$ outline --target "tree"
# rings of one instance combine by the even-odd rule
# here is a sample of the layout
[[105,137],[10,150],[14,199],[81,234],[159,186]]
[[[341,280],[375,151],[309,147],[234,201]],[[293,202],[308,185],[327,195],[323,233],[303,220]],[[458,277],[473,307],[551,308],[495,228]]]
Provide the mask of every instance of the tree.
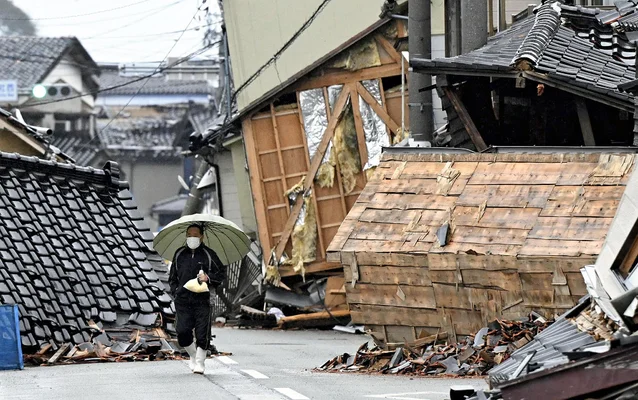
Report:
[[0,35],[17,36],[17,35],[30,36],[36,35],[37,29],[35,25],[28,15],[10,0],[0,0],[0,9],[2,12],[0,22]]

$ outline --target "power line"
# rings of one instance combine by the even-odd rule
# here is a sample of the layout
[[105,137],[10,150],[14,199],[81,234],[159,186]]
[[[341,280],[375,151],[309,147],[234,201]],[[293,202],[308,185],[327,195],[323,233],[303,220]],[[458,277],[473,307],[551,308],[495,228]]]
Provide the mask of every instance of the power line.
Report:
[[331,0],[324,0],[305,23],[301,27],[275,54],[252,75],[242,84],[236,89],[232,96],[231,103],[236,100],[237,95],[249,85],[271,65],[280,57],[283,52],[289,48],[296,40],[312,23],[316,18],[325,8]]
[[43,28],[56,27],[75,27],[79,26],[90,25],[107,21],[113,21],[126,19],[128,18],[147,14],[142,19],[156,14],[185,0],[178,0],[178,1],[142,11],[104,18],[93,19],[89,20],[81,20],[72,22],[56,23],[58,22],[50,23],[42,23],[41,26]]
[[[129,39],[143,37],[150,37],[166,35],[173,34],[182,32],[180,29],[175,31],[161,32],[149,34],[141,35],[133,35],[117,36],[97,37],[87,38],[81,40],[93,40],[98,38],[101,39]],[[196,31],[206,27],[205,25],[202,26],[194,27],[187,30],[188,31]],[[217,21],[220,22],[222,21]]]
[[108,87],[102,88],[92,91],[82,93],[60,99],[46,101],[29,104],[20,105],[20,109],[34,107],[42,105],[51,104],[87,96],[94,95],[104,92],[133,84],[148,78],[150,78],[166,70],[183,63],[204,52],[210,48],[220,43],[220,41],[213,43],[209,46],[204,47],[194,52],[171,63],[165,67],[158,68],[153,73],[141,76],[126,82]]
[[83,39],[83,40],[96,38],[122,29],[138,23],[139,22],[164,11],[183,1],[184,0],[178,0],[159,9],[155,9],[155,12],[148,14],[143,17],[110,30],[88,37]]
[[157,72],[160,67],[161,63],[165,62],[165,61],[176,46],[187,30],[190,26],[195,17],[200,10],[201,6],[197,8],[195,13],[188,23],[186,27],[182,31],[180,35],[170,49],[166,54],[159,65],[155,69],[152,74],[148,77],[138,89],[135,94],[133,94],[129,100],[115,116],[110,119],[107,123],[100,131],[100,133],[104,132],[112,122],[120,116],[120,115],[132,101],[141,91],[145,86],[153,75]]
[[138,2],[110,9],[98,11],[82,14],[66,16],[55,17],[35,18],[0,18],[0,20],[9,21],[29,21],[46,20],[67,19],[99,14],[118,10],[134,6],[140,4],[145,3],[152,0],[143,0]]

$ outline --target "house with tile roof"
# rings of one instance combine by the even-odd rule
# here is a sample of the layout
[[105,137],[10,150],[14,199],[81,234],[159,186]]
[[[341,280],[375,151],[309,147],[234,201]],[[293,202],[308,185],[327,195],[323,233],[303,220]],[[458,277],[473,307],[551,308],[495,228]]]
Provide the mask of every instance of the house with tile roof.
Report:
[[[151,69],[125,65],[105,64],[101,67],[100,82],[101,91],[97,99],[97,129],[100,147],[109,158],[118,161],[122,174],[129,183],[140,210],[154,231],[179,216],[175,213],[157,213],[156,203],[163,203],[187,191],[180,182],[179,177],[188,185],[195,173],[194,159],[183,157],[182,152],[188,149],[190,135],[194,132],[204,132],[218,115],[215,97],[215,87],[218,69],[217,65],[209,65],[197,70],[198,65],[188,68],[200,71],[198,75],[174,74],[172,68],[147,78],[139,79],[154,73],[156,66]],[[176,68],[186,69],[179,64]]]
[[[16,108],[20,110],[26,122],[31,125],[47,127],[53,130],[51,142],[65,153],[72,149],[75,144],[90,142],[95,136],[95,124],[94,105],[99,85],[98,78],[100,70],[77,38],[71,37],[44,37],[2,36],[0,42],[0,80],[15,82],[17,86],[17,95],[14,99],[1,102],[0,106],[8,110]],[[94,141],[82,149],[82,154],[76,150],[74,159],[85,166],[95,160],[96,165],[105,162],[105,158],[100,158],[98,143]],[[36,87],[44,92],[35,96],[33,91]]]
[[543,1],[529,16],[518,21],[510,28],[491,38],[485,47],[455,57],[411,60],[413,69],[437,76],[437,89],[447,112],[449,127],[447,132],[440,137],[437,144],[483,150],[490,145],[546,145],[627,146],[636,144],[634,137],[634,97],[618,87],[635,79],[635,46],[632,42],[630,31],[638,14],[637,2],[619,2],[611,10],[567,5],[559,1]]
[[118,164],[110,162],[100,169],[85,167],[14,154],[0,152],[0,304],[18,304],[23,348],[27,353],[36,350],[45,344],[81,343],[90,339],[89,319],[107,326],[138,325],[154,325],[160,313],[169,318],[174,314],[170,297],[165,292],[167,281],[167,269],[162,259],[152,248],[153,235],[138,209],[126,182],[122,181]]

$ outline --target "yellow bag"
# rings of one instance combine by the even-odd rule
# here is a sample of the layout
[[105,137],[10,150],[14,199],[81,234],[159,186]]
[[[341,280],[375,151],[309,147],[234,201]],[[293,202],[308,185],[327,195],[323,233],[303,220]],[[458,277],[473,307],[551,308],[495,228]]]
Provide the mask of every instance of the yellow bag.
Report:
[[[186,282],[183,287],[192,292],[196,293],[200,293],[209,292],[209,290],[208,286],[206,282],[199,283],[197,277]],[[199,274],[203,274],[203,270],[199,270]]]

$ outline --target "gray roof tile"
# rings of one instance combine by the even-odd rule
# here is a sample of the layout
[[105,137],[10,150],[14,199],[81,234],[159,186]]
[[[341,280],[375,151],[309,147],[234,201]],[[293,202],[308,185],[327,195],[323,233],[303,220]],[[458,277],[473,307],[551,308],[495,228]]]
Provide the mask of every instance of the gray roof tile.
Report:
[[126,85],[102,92],[100,96],[111,95],[132,95],[138,93],[138,95],[152,94],[159,95],[184,94],[184,95],[207,94],[213,94],[214,88],[205,80],[167,80],[166,77],[159,74],[148,79],[139,80],[139,77],[133,76],[121,76],[117,68],[107,67],[103,67],[101,75],[99,79],[101,89],[117,86]]
[[[20,303],[23,345],[30,351],[51,340],[59,344],[63,341],[85,341],[89,333],[86,320],[113,322],[113,314],[156,313],[170,305],[170,298],[164,296],[166,268],[157,255],[145,245],[152,239],[146,226],[134,224],[125,211],[118,195],[126,187],[119,181],[116,164],[108,163],[103,170],[58,163],[0,152],[0,200],[0,229],[3,237],[11,237],[12,247],[0,252],[0,277],[0,303]],[[115,295],[119,290],[128,293],[125,306],[116,301]],[[107,254],[100,250],[98,243],[110,243]],[[51,210],[46,219],[40,213],[42,206]],[[35,202],[30,198],[29,193],[37,193],[41,199]],[[109,284],[107,276],[117,278],[128,277]],[[130,240],[119,239],[125,231]]]

